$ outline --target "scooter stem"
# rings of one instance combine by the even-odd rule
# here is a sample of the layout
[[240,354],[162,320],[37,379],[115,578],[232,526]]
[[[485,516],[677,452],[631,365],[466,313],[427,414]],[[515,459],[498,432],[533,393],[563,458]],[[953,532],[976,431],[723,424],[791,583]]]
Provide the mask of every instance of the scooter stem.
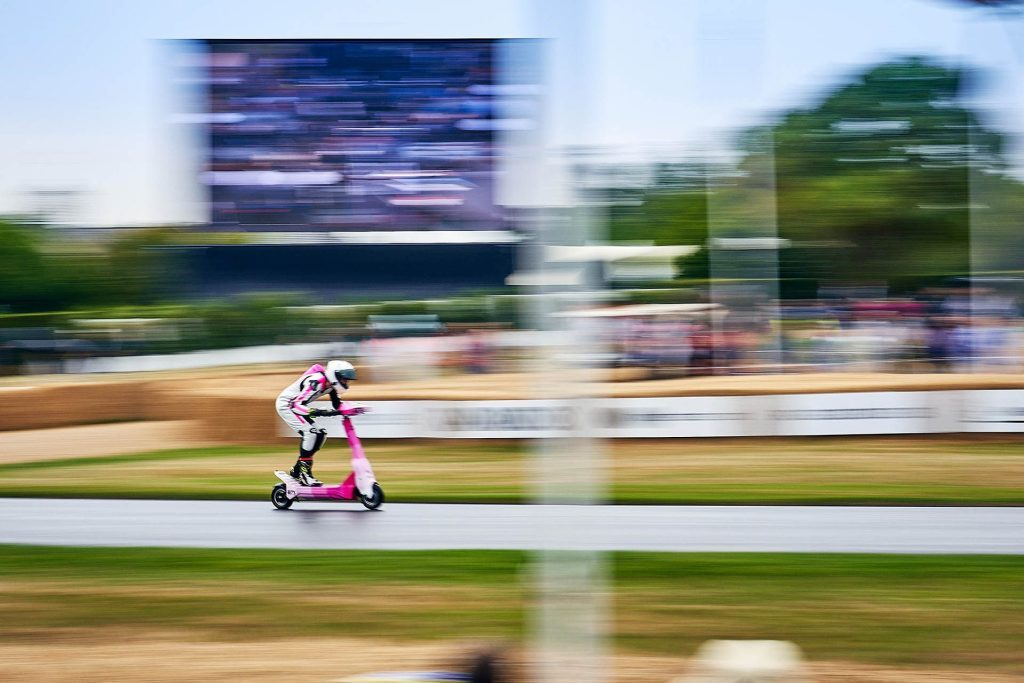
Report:
[[343,423],[346,435],[352,451],[352,459],[358,459],[365,458],[364,450],[354,428],[351,419],[346,415],[343,419]]

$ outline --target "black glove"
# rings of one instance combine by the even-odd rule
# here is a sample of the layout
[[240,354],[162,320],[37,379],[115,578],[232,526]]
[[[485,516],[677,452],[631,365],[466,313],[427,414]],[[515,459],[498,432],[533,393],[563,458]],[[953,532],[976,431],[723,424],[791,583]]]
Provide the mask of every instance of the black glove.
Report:
[[330,417],[339,415],[341,411],[335,410],[315,409],[311,409],[308,414],[309,418],[326,417]]

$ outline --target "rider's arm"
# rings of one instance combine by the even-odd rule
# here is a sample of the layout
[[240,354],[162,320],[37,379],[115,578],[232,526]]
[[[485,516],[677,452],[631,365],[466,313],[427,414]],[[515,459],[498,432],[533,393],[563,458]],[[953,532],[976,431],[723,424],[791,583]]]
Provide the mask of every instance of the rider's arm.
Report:
[[338,394],[336,390],[332,387],[329,395],[334,410],[340,410],[342,406],[342,403]]
[[301,419],[307,420],[310,412],[310,407],[302,402],[301,396],[292,400],[290,404],[290,408],[293,413]]

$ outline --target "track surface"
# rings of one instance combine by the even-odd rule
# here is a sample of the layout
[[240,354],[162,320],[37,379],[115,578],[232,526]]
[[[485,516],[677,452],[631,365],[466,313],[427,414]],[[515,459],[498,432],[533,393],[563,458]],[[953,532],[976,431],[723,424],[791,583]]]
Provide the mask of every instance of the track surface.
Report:
[[372,513],[355,504],[298,503],[289,511],[277,511],[267,502],[109,500],[0,498],[0,543],[54,545],[269,548],[396,549],[545,549],[654,551],[952,553],[1024,554],[1024,508],[884,507],[632,506],[549,506],[390,504]]

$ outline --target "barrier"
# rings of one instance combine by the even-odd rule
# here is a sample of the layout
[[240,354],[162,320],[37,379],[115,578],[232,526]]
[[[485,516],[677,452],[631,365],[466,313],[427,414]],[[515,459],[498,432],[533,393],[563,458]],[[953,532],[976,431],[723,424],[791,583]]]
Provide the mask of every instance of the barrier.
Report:
[[960,417],[961,431],[980,432],[1024,432],[1024,391],[1014,390],[974,390],[961,392],[966,395],[962,408],[962,413]]
[[[928,434],[970,432],[1024,432],[1024,390],[966,390],[962,391],[873,392],[800,395],[612,399],[489,401],[372,401],[364,403],[372,411],[359,418],[359,434],[365,438],[431,438],[510,439],[563,437],[586,434],[608,438],[664,438]],[[319,420],[331,436],[343,436],[340,417]],[[278,434],[292,434],[281,421]]]

